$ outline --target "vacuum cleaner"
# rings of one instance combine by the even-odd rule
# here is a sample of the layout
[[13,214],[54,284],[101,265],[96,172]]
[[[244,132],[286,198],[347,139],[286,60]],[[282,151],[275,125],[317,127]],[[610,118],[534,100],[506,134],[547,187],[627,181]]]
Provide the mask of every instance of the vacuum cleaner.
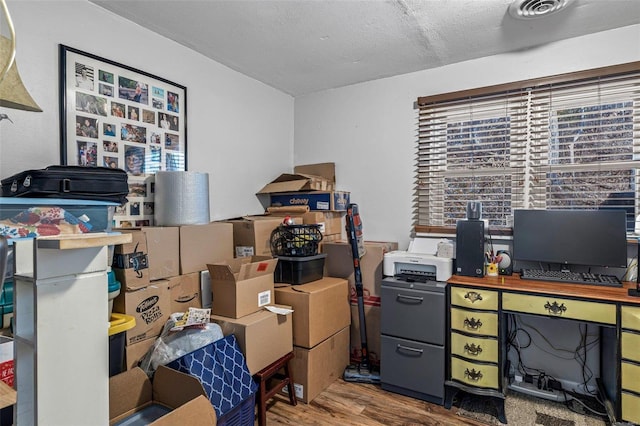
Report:
[[344,370],[343,379],[348,382],[380,384],[380,376],[379,372],[374,371],[371,365],[367,342],[366,322],[364,310],[363,289],[360,261],[365,252],[362,230],[362,224],[359,213],[357,204],[352,203],[348,205],[346,219],[346,229],[352,253],[354,269],[355,286],[356,290],[361,346],[361,358],[359,363],[350,365]]

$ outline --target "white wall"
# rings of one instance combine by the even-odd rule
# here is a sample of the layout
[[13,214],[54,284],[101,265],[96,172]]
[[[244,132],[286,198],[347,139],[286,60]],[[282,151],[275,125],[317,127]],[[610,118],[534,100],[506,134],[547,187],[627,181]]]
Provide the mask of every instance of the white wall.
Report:
[[407,248],[413,223],[412,211],[417,137],[417,111],[413,106],[418,97],[431,95],[640,60],[640,25],[636,25],[563,41],[524,51],[474,60],[443,67],[312,94],[295,100],[295,141],[294,164],[328,161],[336,161],[337,188],[351,191],[352,201],[358,203],[363,222],[365,240],[399,241],[401,248]]
[[[26,87],[44,112],[34,113],[0,108],[0,113],[7,113],[15,124],[5,120],[0,123],[0,177],[4,178],[23,170],[43,167],[60,162],[58,67],[58,45],[62,44],[154,74],[187,87],[187,142],[189,171],[209,172],[211,216],[212,220],[262,212],[263,208],[255,194],[266,183],[283,172],[291,170],[293,161],[293,97],[234,71],[195,52],[115,15],[85,0],[63,1],[22,1],[7,1],[17,34],[17,64]],[[6,24],[3,20],[0,26],[5,34]]]

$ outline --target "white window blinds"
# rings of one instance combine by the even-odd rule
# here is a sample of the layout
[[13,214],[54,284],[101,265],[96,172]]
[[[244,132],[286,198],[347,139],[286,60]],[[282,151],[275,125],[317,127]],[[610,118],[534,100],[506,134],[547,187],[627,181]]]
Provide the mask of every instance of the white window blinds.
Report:
[[521,208],[552,209],[578,209],[621,208],[626,210],[632,228],[637,209],[640,157],[640,62],[610,68],[465,92],[419,98],[417,174],[416,187],[416,230],[427,227],[454,227],[457,220],[465,218],[465,209],[467,201],[482,201],[484,217],[492,227],[511,227],[513,209]]

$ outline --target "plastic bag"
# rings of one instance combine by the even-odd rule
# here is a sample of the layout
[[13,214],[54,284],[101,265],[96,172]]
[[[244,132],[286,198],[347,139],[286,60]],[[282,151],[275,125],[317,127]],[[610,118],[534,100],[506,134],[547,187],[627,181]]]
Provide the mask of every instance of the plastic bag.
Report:
[[163,331],[140,362],[139,367],[143,369],[150,378],[153,375],[158,366],[165,365],[174,360],[220,339],[224,337],[221,329],[219,325],[215,323],[208,323],[195,326],[187,327],[177,331],[170,331],[182,319],[183,313],[172,314],[165,325]]

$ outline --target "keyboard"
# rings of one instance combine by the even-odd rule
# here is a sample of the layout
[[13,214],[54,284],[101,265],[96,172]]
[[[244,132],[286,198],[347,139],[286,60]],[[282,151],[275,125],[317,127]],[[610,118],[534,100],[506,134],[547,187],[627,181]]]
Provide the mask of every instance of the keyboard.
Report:
[[608,287],[622,287],[622,283],[616,276],[612,275],[599,274],[595,273],[559,271],[547,271],[535,269],[523,269],[521,273],[521,279],[571,283],[610,286]]

